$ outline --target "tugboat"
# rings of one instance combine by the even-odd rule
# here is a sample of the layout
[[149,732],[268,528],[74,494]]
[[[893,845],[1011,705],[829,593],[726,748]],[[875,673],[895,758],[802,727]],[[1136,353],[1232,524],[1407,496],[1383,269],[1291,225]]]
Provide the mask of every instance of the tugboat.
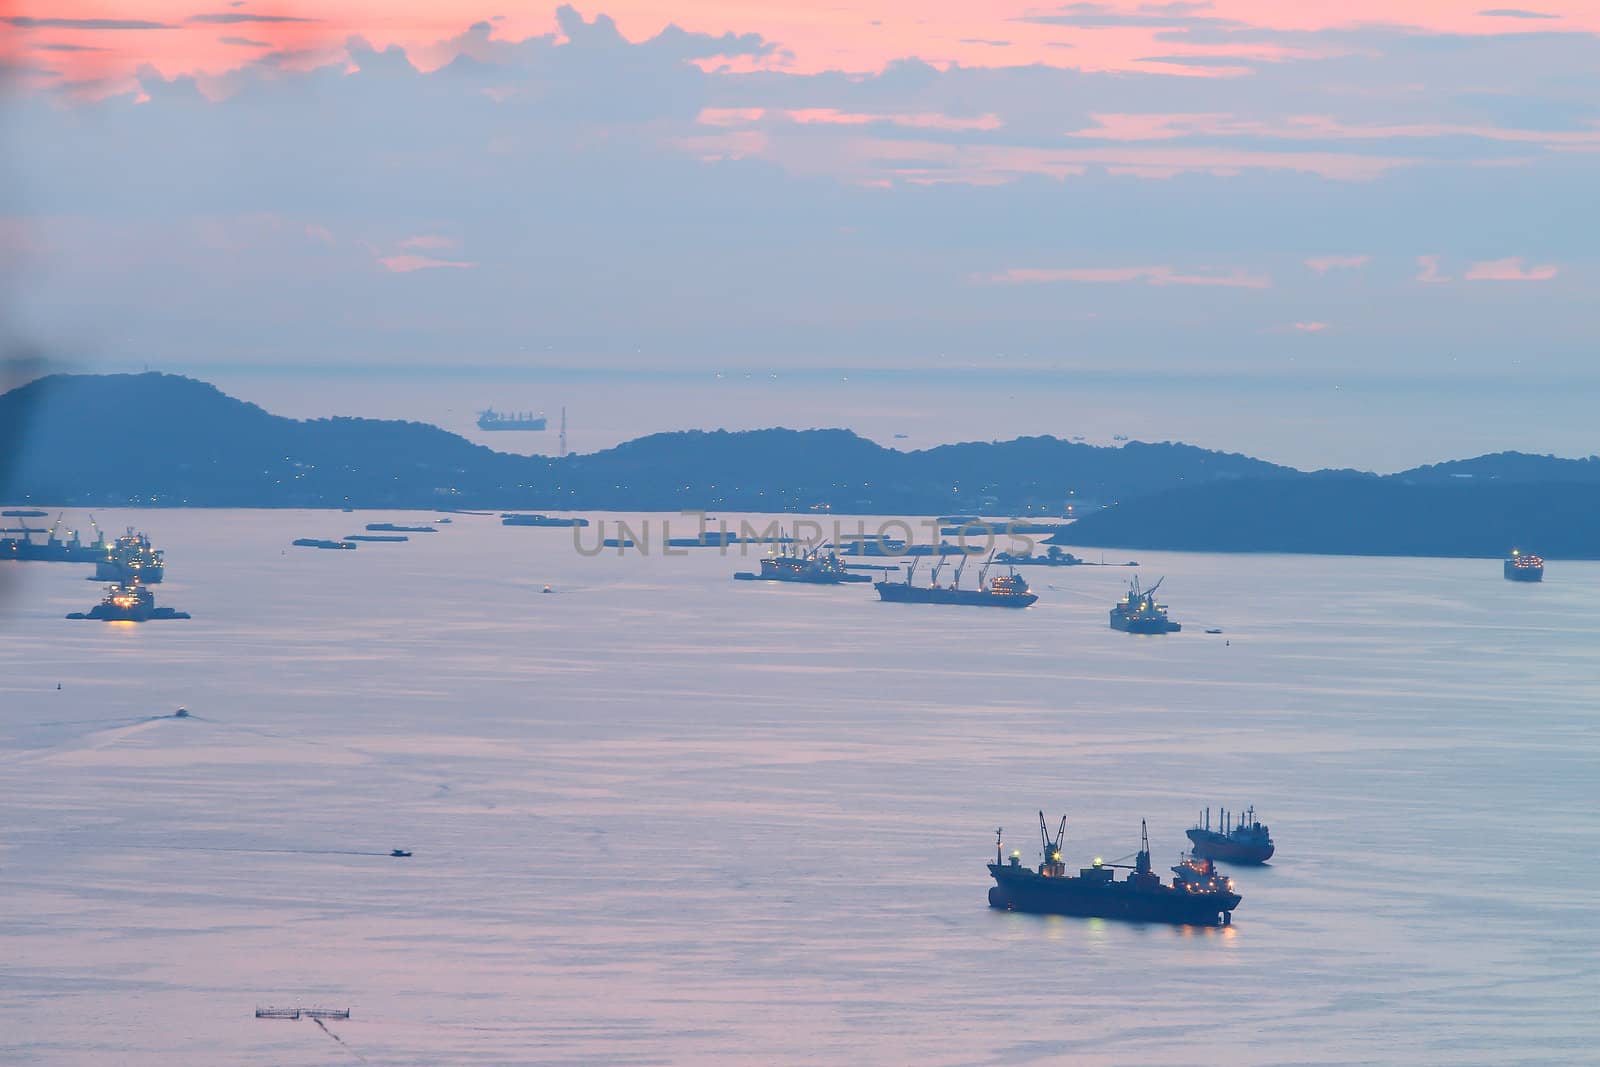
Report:
[[1193,845],[1193,854],[1198,857],[1242,864],[1262,864],[1272,857],[1275,850],[1268,827],[1259,821],[1252,806],[1247,809],[1242,820],[1236,824],[1232,822],[1232,814],[1224,809],[1221,813],[1221,828],[1215,831],[1211,830],[1210,809],[1206,809],[1202,822],[1185,832]]
[[736,572],[733,578],[745,581],[771,581],[827,585],[870,582],[870,575],[851,573],[835,552],[831,551],[824,555],[819,547],[804,551],[786,544],[779,552],[761,560],[759,572]]
[[139,622],[150,620],[190,619],[189,613],[176,611],[170,608],[160,608],[155,605],[153,593],[137,580],[126,583],[117,583],[110,586],[102,602],[86,613],[71,613],[65,617],[74,620],[124,621]]
[[1158,604],[1153,597],[1164,579],[1160,579],[1147,590],[1141,590],[1136,576],[1126,596],[1110,610],[1110,625],[1112,629],[1134,634],[1162,634],[1181,631],[1181,625],[1168,619],[1166,606]]
[[1542,582],[1544,563],[1542,558],[1536,555],[1523,553],[1514,548],[1511,554],[1503,563],[1503,573],[1506,580],[1528,582]]
[[962,590],[958,584],[969,557],[963,554],[951,587],[938,586],[938,577],[947,560],[942,556],[934,567],[930,587],[913,586],[912,581],[919,560],[914,559],[908,570],[904,581],[877,581],[875,587],[883,602],[949,604],[1019,608],[1025,608],[1037,601],[1037,595],[1030,592],[1026,581],[1008,566],[1008,574],[996,576],[984,583],[995,556],[993,552],[980,570],[978,589]]
[[125,583],[136,582],[145,585],[160,583],[164,576],[164,552],[154,549],[148,536],[130,526],[124,535],[118,537],[103,557],[97,561],[94,580]]
[[[1097,857],[1089,867],[1080,868],[1077,877],[1068,876],[1060,855],[1067,821],[1064,815],[1053,839],[1041,810],[1039,817],[1044,857],[1037,870],[1022,866],[1019,851],[1013,851],[1007,863],[1002,858],[1002,832],[997,830],[995,862],[987,866],[997,885],[989,890],[989,906],[1001,910],[1211,926],[1228,924],[1242,897],[1233,891],[1232,880],[1218,876],[1209,861],[1186,860],[1172,869],[1175,876],[1168,886],[1152,870],[1147,828],[1141,822],[1141,846],[1133,866],[1104,862]],[[1114,868],[1132,872],[1122,881],[1115,881]]]

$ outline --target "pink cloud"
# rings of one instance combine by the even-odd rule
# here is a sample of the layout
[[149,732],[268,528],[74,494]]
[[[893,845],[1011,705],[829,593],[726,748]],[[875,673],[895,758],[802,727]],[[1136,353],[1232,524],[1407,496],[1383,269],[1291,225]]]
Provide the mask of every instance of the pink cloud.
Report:
[[830,108],[789,109],[786,114],[790,120],[800,124],[863,125],[880,122],[911,128],[959,131],[997,129],[1004,124],[997,115],[990,113],[971,118],[961,118],[935,113],[867,113],[845,112]]
[[413,254],[399,254],[381,257],[378,261],[383,268],[392,273],[407,273],[434,268],[443,268],[466,269],[476,267],[477,263],[462,261],[453,261],[436,259],[428,256]]
[[400,247],[407,248],[430,250],[439,250],[457,247],[459,242],[452,238],[439,235],[417,235],[406,238],[400,242]]
[[697,122],[702,125],[725,127],[744,125],[758,121],[765,115],[765,109],[758,107],[749,108],[703,108],[697,117]]
[[1271,281],[1269,277],[1236,269],[1228,273],[1183,273],[1168,265],[1094,268],[1014,268],[979,279],[992,284],[1038,284],[1059,283],[1120,284],[1140,282],[1156,286],[1177,285],[1234,287],[1260,289],[1270,287]]
[[1450,282],[1452,279],[1440,273],[1440,257],[1436,255],[1424,255],[1416,258],[1420,269],[1414,280],[1423,283],[1434,284]]
[[1293,323],[1293,329],[1299,332],[1310,333],[1318,333],[1323,332],[1331,328],[1329,323],[1318,321],[1309,321],[1307,322],[1297,322]]
[[1471,265],[1464,277],[1469,280],[1518,281],[1542,281],[1554,278],[1558,273],[1558,267],[1550,264],[1524,267],[1522,257],[1509,257],[1503,259],[1478,262]]
[[1308,258],[1304,262],[1307,267],[1319,274],[1325,274],[1332,270],[1343,269],[1358,269],[1368,264],[1371,260],[1371,256],[1363,253],[1353,255],[1327,255]]

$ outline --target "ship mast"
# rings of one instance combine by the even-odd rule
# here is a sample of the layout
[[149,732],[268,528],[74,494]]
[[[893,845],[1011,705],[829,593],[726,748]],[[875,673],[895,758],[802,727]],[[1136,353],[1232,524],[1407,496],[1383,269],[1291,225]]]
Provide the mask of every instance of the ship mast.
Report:
[[1064,839],[1067,816],[1063,815],[1058,828],[1052,840],[1044,814],[1041,809],[1039,813],[1039,822],[1043,852],[1040,874],[1049,877],[1059,877],[1064,874],[1065,866],[1061,859],[1061,849]]

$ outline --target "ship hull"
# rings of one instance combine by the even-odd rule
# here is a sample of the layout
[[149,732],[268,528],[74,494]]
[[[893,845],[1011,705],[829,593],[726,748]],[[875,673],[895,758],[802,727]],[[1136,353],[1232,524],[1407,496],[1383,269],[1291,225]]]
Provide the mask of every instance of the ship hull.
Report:
[[1131,620],[1113,611],[1110,617],[1110,625],[1112,629],[1132,634],[1163,634],[1181,631],[1181,624],[1162,619],[1137,619]]
[[1508,580],[1519,582],[1541,582],[1543,575],[1543,567],[1518,567],[1507,561],[1503,566],[1504,577]]
[[1191,829],[1186,833],[1193,845],[1194,856],[1219,861],[1246,864],[1261,864],[1270,859],[1276,850],[1272,844],[1258,845],[1230,840],[1226,836],[1200,829]]
[[1168,888],[1136,889],[1126,883],[1094,884],[1071,878],[1044,878],[1025,868],[1014,874],[1013,869],[991,864],[989,868],[997,883],[989,892],[990,908],[1041,914],[1092,917],[1186,925],[1218,926],[1231,922],[1231,913],[1241,902],[1239,895],[1231,893],[1195,893]]
[[143,607],[124,609],[106,605],[98,605],[87,613],[71,613],[65,617],[72,620],[118,621],[137,622],[160,620],[189,619],[191,614],[168,608]]
[[1013,594],[994,594],[986,591],[912,586],[902,582],[876,582],[875,586],[883,602],[901,603],[946,604],[993,607],[1026,608],[1039,598],[1033,593]]
[[750,572],[735,572],[734,579],[745,581],[758,581],[791,584],[834,585],[859,583],[871,581],[870,576],[849,574],[817,577],[798,577],[780,576]]

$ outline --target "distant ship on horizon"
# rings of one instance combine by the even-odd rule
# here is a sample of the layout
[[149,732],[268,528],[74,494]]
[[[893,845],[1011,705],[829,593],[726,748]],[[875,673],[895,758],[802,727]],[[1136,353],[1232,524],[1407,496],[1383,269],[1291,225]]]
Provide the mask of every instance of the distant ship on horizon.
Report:
[[542,413],[536,414],[530,412],[512,413],[496,412],[492,407],[479,412],[477,423],[479,429],[489,431],[544,431],[548,422]]

